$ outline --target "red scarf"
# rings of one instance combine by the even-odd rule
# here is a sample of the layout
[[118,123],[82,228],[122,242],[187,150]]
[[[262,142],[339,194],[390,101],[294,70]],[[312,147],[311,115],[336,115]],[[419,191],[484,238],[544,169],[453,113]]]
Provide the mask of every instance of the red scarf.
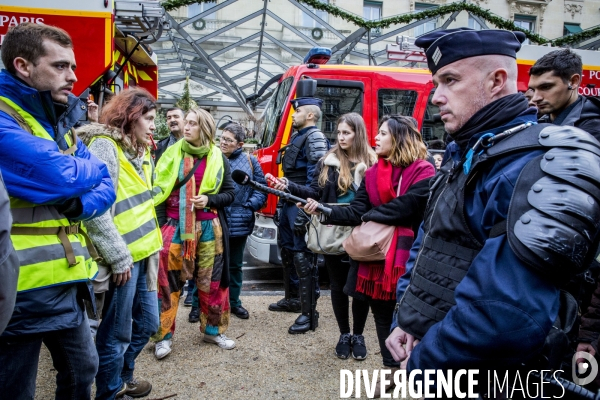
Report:
[[[406,265],[414,239],[414,233],[411,227],[402,227],[398,226],[395,230],[391,245],[384,262],[359,263],[356,291],[367,295],[376,300],[394,300],[396,296],[396,287],[398,279],[405,273]],[[422,160],[418,160],[405,168],[392,166],[390,162],[384,159],[379,159],[378,163],[366,171],[365,183],[370,202],[375,207],[387,203],[396,198],[395,181],[391,178],[395,175],[394,170],[400,168],[401,181],[399,195],[404,195],[410,186],[418,181],[433,176],[434,170],[429,162]]]

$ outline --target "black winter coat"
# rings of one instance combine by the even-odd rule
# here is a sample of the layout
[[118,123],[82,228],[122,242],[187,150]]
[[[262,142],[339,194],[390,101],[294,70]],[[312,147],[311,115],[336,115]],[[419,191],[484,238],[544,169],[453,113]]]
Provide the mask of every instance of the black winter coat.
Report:
[[232,204],[235,198],[235,187],[234,182],[231,176],[231,170],[227,158],[223,155],[224,170],[223,181],[219,193],[215,194],[207,195],[208,199],[207,207],[213,207],[217,209],[222,230],[223,238],[223,245],[224,249],[223,254],[224,266],[220,284],[221,288],[229,287],[229,231],[226,218],[225,208],[231,204]]
[[405,194],[396,198],[385,204],[375,207],[370,202],[364,180],[361,184],[353,200],[348,207],[333,207],[331,216],[327,217],[323,216],[324,223],[346,226],[355,226],[359,225],[363,222],[373,221],[387,225],[411,227],[417,236],[419,227],[423,219],[423,217],[429,195],[429,183],[430,179],[423,179],[409,187]]
[[[429,194],[429,179],[423,179],[410,186],[405,194],[374,208],[369,199],[364,179],[349,206],[345,207],[332,207],[332,214],[328,218],[323,214],[321,218],[324,223],[346,226],[357,226],[364,222],[372,221],[387,225],[411,227],[416,237],[424,214]],[[350,270],[348,274],[348,278],[343,290],[345,294],[360,300],[366,300],[369,298],[361,293],[356,292],[357,276],[359,267],[358,262],[350,259]]]

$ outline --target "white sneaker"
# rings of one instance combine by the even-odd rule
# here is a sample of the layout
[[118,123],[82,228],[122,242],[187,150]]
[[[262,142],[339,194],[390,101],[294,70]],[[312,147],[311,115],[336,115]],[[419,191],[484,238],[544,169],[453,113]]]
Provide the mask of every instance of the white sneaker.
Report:
[[213,335],[209,335],[205,334],[203,339],[205,342],[215,344],[222,348],[227,350],[232,349],[235,347],[235,342],[232,340],[228,338],[223,334]]
[[170,354],[172,350],[171,348],[172,342],[171,340],[164,340],[157,342],[155,346],[155,357],[160,360]]

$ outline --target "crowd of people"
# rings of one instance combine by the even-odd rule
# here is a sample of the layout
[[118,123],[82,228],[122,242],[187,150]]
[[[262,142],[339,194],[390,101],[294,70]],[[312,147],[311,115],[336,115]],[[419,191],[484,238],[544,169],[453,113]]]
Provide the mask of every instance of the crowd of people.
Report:
[[[123,90],[98,112],[95,103],[85,104],[70,93],[77,79],[71,38],[61,28],[26,23],[11,28],[1,44],[4,69],[0,74],[0,257],[0,391],[6,398],[33,399],[41,344],[49,349],[57,375],[56,398],[90,399],[92,383],[96,382],[96,399],[126,399],[148,396],[153,385],[135,375],[135,360],[149,341],[155,342],[154,355],[159,360],[171,354],[180,300],[191,309],[188,320],[199,323],[203,341],[230,350],[237,344],[225,335],[232,315],[244,320],[250,317],[240,298],[245,244],[254,227],[254,215],[266,202],[266,193],[233,181],[231,171],[241,171],[255,181],[307,200],[305,204],[280,201],[275,219],[278,226],[285,296],[268,307],[270,311],[300,313],[287,330],[294,335],[318,329],[319,278],[315,252],[323,254],[330,282],[331,302],[340,335],[331,352],[341,359],[364,360],[368,355],[364,329],[371,310],[383,367],[395,369],[512,369],[531,364],[552,370],[561,366],[548,332],[555,330],[571,341],[571,349],[596,355],[600,333],[600,269],[596,260],[600,227],[600,175],[591,166],[600,164],[600,101],[577,94],[582,72],[581,58],[568,48],[545,54],[530,70],[530,84],[525,96],[517,91],[516,54],[526,36],[519,32],[460,29],[435,31],[419,37],[416,44],[424,48],[436,88],[433,99],[450,140],[426,146],[413,116],[386,115],[380,121],[372,149],[364,119],[355,112],[338,117],[336,143],[332,145],[320,130],[322,100],[315,97],[292,98],[294,132],[282,154],[283,178],[264,174],[256,158],[244,151],[245,129],[234,121],[224,126],[217,146],[215,121],[207,110],[170,108],[166,113],[170,135],[152,148],[158,106],[152,95],[140,87]],[[347,227],[343,243],[333,236],[317,238],[319,249],[308,248],[307,231],[319,225]],[[572,293],[582,310],[581,329],[564,326],[566,303],[562,288]],[[386,235],[388,246],[382,249],[369,242],[369,235]],[[376,397],[394,386],[394,382],[377,384]],[[94,122],[73,128],[86,111]],[[322,250],[328,240],[336,242],[337,252]]]

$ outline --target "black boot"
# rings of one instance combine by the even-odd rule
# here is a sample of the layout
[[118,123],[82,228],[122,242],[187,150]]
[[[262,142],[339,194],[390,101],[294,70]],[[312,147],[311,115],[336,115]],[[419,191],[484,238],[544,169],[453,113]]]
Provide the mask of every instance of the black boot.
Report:
[[315,330],[318,326],[318,321],[319,315],[316,311],[316,299],[314,287],[314,276],[312,272],[313,265],[312,261],[313,257],[310,253],[299,252],[295,254],[294,259],[300,282],[300,298],[302,310],[302,314],[297,318],[292,326],[288,329],[288,333],[293,334],[300,334],[305,333],[310,330]]
[[297,292],[291,288],[290,279],[291,272],[294,267],[293,254],[291,250],[282,247],[281,251],[281,255],[283,267],[283,277],[285,297],[275,303],[270,304],[268,310],[273,311],[293,312],[295,313],[300,312],[301,308],[299,297]]
[[200,314],[199,307],[192,307],[188,317],[188,321],[191,323],[195,323],[199,322],[200,316]]

